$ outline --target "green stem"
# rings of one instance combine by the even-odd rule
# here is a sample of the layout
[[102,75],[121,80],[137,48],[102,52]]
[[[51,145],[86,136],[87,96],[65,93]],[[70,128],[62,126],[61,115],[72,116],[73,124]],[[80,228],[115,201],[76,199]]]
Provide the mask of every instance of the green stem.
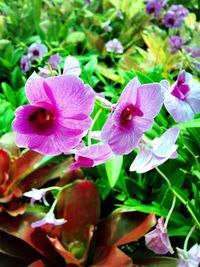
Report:
[[173,199],[172,205],[170,210],[165,221],[165,227],[166,229],[170,218],[175,206],[176,200],[176,196],[174,196]]
[[91,133],[95,123],[100,115],[102,111],[102,109],[99,109],[97,113],[96,113],[91,126],[88,132],[88,144],[90,147],[91,143]]
[[170,190],[174,195],[175,196],[177,197],[186,208],[196,223],[199,228],[200,228],[200,223],[198,219],[195,215],[190,207],[186,201],[172,188],[171,183],[169,179],[167,177],[160,169],[156,168],[157,172],[162,176],[167,183]]
[[158,168],[156,168],[157,172],[162,176],[167,183],[170,189],[171,189],[171,182],[170,181],[164,173]]
[[196,227],[196,225],[193,225],[193,226],[190,230],[187,236],[186,237],[184,244],[184,248],[183,248],[185,252],[187,252],[187,248],[189,239],[191,236]]
[[53,213],[54,210],[58,201],[60,195],[63,190],[68,188],[72,186],[73,184],[74,186],[74,182],[72,183],[70,183],[62,187],[57,187],[53,188],[52,186],[53,189],[57,188],[55,189],[59,188],[59,190],[51,207],[48,213]]

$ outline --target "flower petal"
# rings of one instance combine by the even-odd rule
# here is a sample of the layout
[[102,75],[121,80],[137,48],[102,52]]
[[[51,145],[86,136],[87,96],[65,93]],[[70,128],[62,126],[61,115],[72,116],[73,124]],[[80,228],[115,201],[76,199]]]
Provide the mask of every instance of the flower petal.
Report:
[[178,146],[178,145],[171,144],[171,145],[164,144],[160,146],[159,146],[154,149],[153,148],[153,153],[157,156],[162,158],[167,157],[169,157],[177,150]]
[[141,85],[137,77],[134,78],[130,81],[129,82],[124,89],[118,101],[118,103],[122,102],[126,102],[134,104],[136,103],[137,92],[137,88]]
[[159,138],[161,142],[167,145],[168,144],[174,144],[176,141],[178,137],[180,130],[178,127],[174,127],[172,128],[171,128],[165,131],[163,135]]
[[89,115],[93,111],[94,103],[94,92],[89,85],[84,85],[82,80],[74,76],[70,75],[71,76],[65,75],[59,75],[61,76],[51,77],[46,79],[44,83],[44,89],[48,96],[51,100],[52,104],[58,108],[63,117],[67,117],[70,118],[80,113]]
[[138,144],[140,139],[142,136],[142,132],[137,129],[136,127],[131,130],[132,131],[123,130],[120,128],[112,124],[112,117],[110,116],[103,127],[101,138],[102,136],[102,141],[108,143],[114,153],[118,155],[122,155],[130,153]]
[[70,75],[74,75],[78,77],[80,75],[81,71],[80,64],[77,58],[76,58],[72,56],[68,56],[65,61],[64,66],[63,74]]
[[20,147],[28,147],[28,148],[36,151],[42,154],[49,155],[58,155],[73,148],[74,147],[81,141],[83,134],[80,134],[80,131],[72,130],[60,126],[52,135],[46,136],[47,135],[28,134],[16,133],[16,137],[15,138],[16,144]]
[[140,149],[136,157],[132,163],[129,170],[132,171],[137,171],[145,167],[145,166],[151,159],[152,155],[152,151],[150,150],[145,149],[144,151],[144,149]]
[[145,84],[140,86],[137,91],[137,100],[136,104],[140,109],[143,113],[143,118],[153,118],[157,115],[161,108],[163,104],[164,100],[163,94],[161,90],[161,87],[159,83],[154,83],[150,84]]
[[33,105],[37,106],[39,104],[37,103],[45,102],[51,104],[50,100],[47,95],[45,91],[43,85],[45,80],[34,72],[28,79],[25,86],[26,94],[27,97],[31,105]]
[[164,104],[167,110],[177,123],[178,122],[184,122],[188,120],[192,120],[194,117],[194,113],[190,106],[186,101],[180,100],[174,96],[169,93],[170,92],[165,92],[165,97]]

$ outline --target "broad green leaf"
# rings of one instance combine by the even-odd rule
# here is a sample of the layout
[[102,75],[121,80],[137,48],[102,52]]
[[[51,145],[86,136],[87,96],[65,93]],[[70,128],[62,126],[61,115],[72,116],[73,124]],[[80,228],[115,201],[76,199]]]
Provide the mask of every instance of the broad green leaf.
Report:
[[13,107],[17,106],[16,105],[16,98],[15,93],[12,89],[6,82],[2,82],[2,89],[9,102],[10,102]]
[[108,161],[105,165],[107,176],[111,187],[112,189],[115,185],[120,174],[123,162],[123,156],[115,156],[112,160]]

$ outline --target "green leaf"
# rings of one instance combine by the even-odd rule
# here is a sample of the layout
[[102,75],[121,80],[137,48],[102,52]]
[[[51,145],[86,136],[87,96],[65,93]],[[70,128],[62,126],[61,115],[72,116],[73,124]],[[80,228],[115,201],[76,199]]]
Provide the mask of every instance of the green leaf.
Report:
[[115,185],[120,174],[123,162],[123,156],[115,156],[112,160],[108,161],[105,165],[107,176],[111,187],[112,189]]
[[135,73],[139,80],[142,84],[147,83],[153,83],[154,82],[151,78],[146,75],[145,75],[142,73],[138,71],[135,71]]
[[82,32],[73,32],[69,34],[68,33],[67,39],[67,43],[74,43],[83,42],[85,39],[85,34]]
[[2,89],[6,97],[13,107],[17,106],[16,105],[16,98],[15,93],[12,89],[6,82],[2,82]]
[[190,121],[188,121],[184,123],[180,123],[175,126],[179,127],[181,129],[192,128],[196,127],[200,127],[200,118],[195,119]]

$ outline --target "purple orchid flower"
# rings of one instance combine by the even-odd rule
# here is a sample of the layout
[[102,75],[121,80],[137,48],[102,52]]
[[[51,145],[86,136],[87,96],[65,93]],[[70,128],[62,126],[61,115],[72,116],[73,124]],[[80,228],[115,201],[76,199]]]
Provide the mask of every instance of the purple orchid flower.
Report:
[[114,39],[109,41],[105,44],[107,52],[114,52],[118,54],[122,54],[123,53],[123,49],[124,49],[122,44],[121,43],[118,39],[114,38]]
[[158,219],[158,223],[157,224],[156,229],[150,232],[145,235],[145,243],[147,247],[155,253],[161,255],[167,254],[169,251],[171,254],[174,253],[174,252],[169,239],[166,228],[164,223],[164,219],[162,217]]
[[31,67],[31,61],[29,56],[25,55],[23,55],[21,59],[20,64],[22,71],[25,73],[29,71]]
[[61,62],[62,58],[57,52],[56,54],[54,54],[49,58],[48,63],[52,66],[50,67],[54,70],[57,70],[58,64]]
[[165,26],[168,28],[177,28],[182,26],[183,22],[183,17],[178,14],[177,14],[173,12],[167,12],[164,16],[164,17],[163,21]]
[[186,251],[179,248],[177,248],[178,258],[179,256],[180,260],[177,266],[178,267],[198,267],[200,263],[200,245],[196,244],[188,251]]
[[33,60],[37,58],[41,59],[46,53],[47,55],[48,50],[46,46],[45,45],[38,42],[34,42],[36,43],[31,44],[28,49],[28,53],[30,54],[31,60]]
[[139,147],[139,151],[135,159],[131,165],[130,167],[130,171],[135,171],[138,173],[144,173],[162,164],[170,158],[176,158],[177,156],[176,150],[177,150],[178,145],[175,144],[179,134],[179,128],[175,127],[174,128],[168,129],[160,138],[156,138],[152,141],[148,140],[145,139],[140,141]]
[[189,15],[189,13],[188,9],[187,9],[182,5],[172,5],[169,10],[169,12],[174,12],[172,13],[177,14],[184,18],[185,17]]
[[161,84],[162,88],[163,86],[164,98],[164,104],[167,110],[177,123],[178,122],[184,122],[193,119],[195,114],[200,112],[200,83],[192,78],[192,75],[184,71],[182,71],[178,76],[177,80],[174,85],[170,86],[168,82],[166,81],[162,81]]
[[149,1],[146,6],[146,13],[149,15],[153,14],[155,16],[153,17],[158,17],[158,16],[163,8],[163,7],[160,1],[156,0],[151,0],[153,1]]
[[65,61],[64,66],[63,74],[72,75],[79,77],[78,76],[80,75],[81,71],[80,64],[77,58],[72,56],[68,56]]
[[50,212],[46,214],[46,216],[42,219],[32,223],[31,226],[33,228],[40,227],[47,224],[51,224],[57,226],[57,225],[61,225],[67,222],[68,221],[62,218],[60,219],[56,219],[54,213],[50,211]]
[[138,79],[134,78],[127,84],[120,97],[117,103],[113,108],[113,110],[103,127],[101,137],[103,142],[108,144],[111,148],[114,153],[120,155],[127,154],[131,152],[138,144],[144,132],[151,128],[154,120],[153,119],[157,114],[160,110],[163,103],[163,96],[160,85],[158,83],[146,84],[141,85]]
[[172,54],[174,54],[178,51],[182,49],[184,43],[183,39],[179,36],[173,35],[174,36],[170,36],[169,39],[170,50]]
[[95,144],[88,147],[81,147],[81,149],[75,149],[74,148],[73,153],[75,153],[75,163],[70,166],[70,170],[75,170],[81,167],[83,167],[88,168],[96,166],[106,162],[111,159],[112,159],[113,155],[113,154],[109,146],[99,143],[100,144]]
[[47,155],[57,155],[73,148],[78,144],[79,144],[88,129],[91,125],[92,121],[89,116],[93,110],[94,104],[94,93],[89,85],[84,85],[80,78],[70,75],[61,75],[44,79],[34,73],[27,81],[25,88],[27,97],[31,105],[26,105],[18,108],[15,113],[16,117],[12,124],[13,128],[16,132],[16,142],[19,147],[25,147]]

